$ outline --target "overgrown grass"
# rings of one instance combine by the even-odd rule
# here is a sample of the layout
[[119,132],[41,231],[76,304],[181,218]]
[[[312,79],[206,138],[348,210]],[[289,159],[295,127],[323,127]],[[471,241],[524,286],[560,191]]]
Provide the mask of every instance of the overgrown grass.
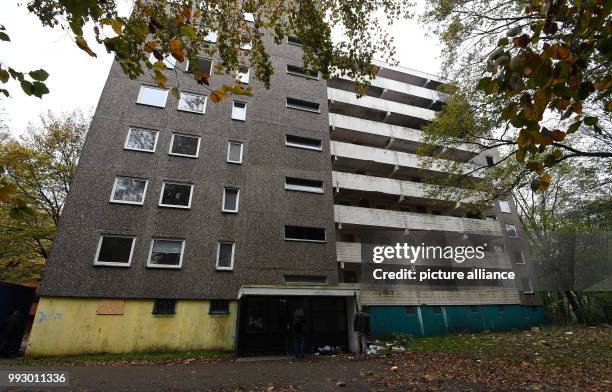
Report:
[[534,330],[501,332],[486,332],[475,334],[464,334],[416,338],[406,345],[407,350],[442,352],[463,354],[479,357],[494,358],[501,357],[525,361],[550,362],[560,364],[575,362],[607,361],[612,364],[612,330],[608,327],[547,327]]
[[19,364],[26,365],[56,365],[60,364],[67,365],[71,365],[108,364],[119,363],[123,364],[128,363],[139,364],[161,362],[199,361],[230,359],[234,357],[232,353],[217,351],[191,351],[187,352],[166,352],[146,353],[98,354],[71,356],[32,358],[34,357],[25,357],[17,360]]

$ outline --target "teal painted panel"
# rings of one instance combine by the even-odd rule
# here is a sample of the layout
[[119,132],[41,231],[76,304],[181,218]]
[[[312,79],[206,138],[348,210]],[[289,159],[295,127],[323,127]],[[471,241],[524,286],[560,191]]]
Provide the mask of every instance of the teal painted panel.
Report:
[[426,336],[439,335],[445,334],[448,331],[443,312],[442,306],[422,306],[420,307],[423,325],[424,333]]
[[372,335],[379,337],[387,337],[396,334],[402,334],[416,336],[421,336],[421,330],[417,312],[417,307],[395,306],[369,306],[368,311],[370,314]]
[[483,306],[475,306],[458,305],[454,306],[445,306],[445,310],[447,317],[449,328],[449,332],[454,332],[481,331],[487,329],[487,325],[486,314],[483,309]]

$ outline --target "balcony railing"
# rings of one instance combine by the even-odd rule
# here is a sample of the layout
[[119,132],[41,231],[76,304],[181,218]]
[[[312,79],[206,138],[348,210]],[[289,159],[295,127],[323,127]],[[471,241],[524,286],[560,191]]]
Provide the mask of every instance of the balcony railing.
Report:
[[456,232],[489,236],[502,236],[503,233],[499,222],[495,221],[467,218],[398,211],[339,205],[334,205],[335,215],[335,222],[341,225],[354,225],[401,230],[401,229],[452,232]]

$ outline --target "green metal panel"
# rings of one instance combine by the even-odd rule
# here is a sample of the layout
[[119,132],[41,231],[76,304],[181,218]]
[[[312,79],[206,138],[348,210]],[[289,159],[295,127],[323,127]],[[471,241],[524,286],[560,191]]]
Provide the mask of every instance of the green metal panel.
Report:
[[445,318],[444,311],[442,306],[421,306],[420,309],[421,313],[424,332],[425,336],[434,335],[439,335],[444,334],[448,331]]
[[371,316],[371,328],[373,336],[384,337],[391,336],[395,334],[403,334],[415,336],[421,336],[421,329],[417,312],[417,307],[395,306],[371,306],[367,308]]
[[449,328],[449,332],[480,331],[487,329],[487,321],[485,318],[485,314],[483,306],[475,306],[457,305],[455,306],[445,306],[445,310],[447,317]]

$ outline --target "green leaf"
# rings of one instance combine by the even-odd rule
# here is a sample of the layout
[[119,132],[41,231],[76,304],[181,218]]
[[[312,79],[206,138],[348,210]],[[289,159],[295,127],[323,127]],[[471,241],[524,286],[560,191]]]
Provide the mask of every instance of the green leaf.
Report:
[[43,83],[39,81],[35,81],[32,85],[32,94],[38,98],[42,98],[42,95],[50,93],[49,92],[47,86]]
[[40,81],[44,81],[48,78],[49,74],[44,70],[42,69],[38,69],[40,70],[37,70],[29,72],[30,77],[35,80]]
[[8,81],[10,76],[9,72],[3,69],[0,69],[0,82],[5,83]]
[[583,120],[585,124],[585,125],[592,126],[596,125],[598,123],[598,119],[597,117],[589,116],[587,118],[586,116]]
[[31,82],[24,80],[23,79],[20,83],[23,91],[29,96],[32,95],[32,88],[33,86]]
[[6,96],[4,97],[9,97],[9,93],[8,90],[4,89],[0,89],[0,93],[4,94]]
[[531,181],[530,187],[533,192],[537,192],[540,188],[540,182],[538,178],[536,178]]
[[511,29],[507,31],[506,35],[509,37],[513,37],[518,35],[521,33],[522,29],[520,26],[516,26]]
[[492,81],[491,77],[482,77],[478,82],[476,88],[478,90],[482,90],[484,91]]
[[581,121],[577,121],[575,122],[569,126],[566,133],[569,134],[576,132],[579,128],[582,122]]
[[516,158],[518,162],[524,162],[526,156],[526,152],[528,152],[524,149],[518,149],[516,152]]
[[10,40],[9,36],[5,33],[4,32],[0,32],[0,40],[3,41],[10,41]]

